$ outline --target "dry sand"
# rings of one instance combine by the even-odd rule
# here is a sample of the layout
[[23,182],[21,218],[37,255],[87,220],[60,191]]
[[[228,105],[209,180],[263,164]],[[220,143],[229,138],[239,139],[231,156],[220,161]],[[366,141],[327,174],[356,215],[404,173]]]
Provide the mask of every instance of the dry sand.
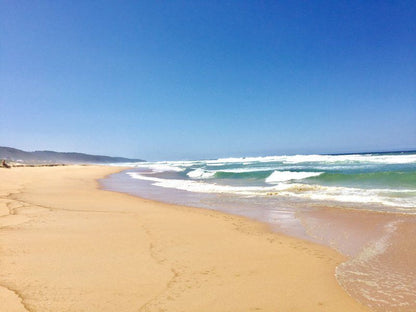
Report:
[[344,260],[342,256],[329,248],[270,232],[267,226],[244,218],[207,210],[165,204],[99,189],[96,179],[119,170],[119,168],[94,166],[51,167],[0,169],[0,312],[26,311],[245,311],[369,311],[345,293],[335,280],[334,274],[335,266]]

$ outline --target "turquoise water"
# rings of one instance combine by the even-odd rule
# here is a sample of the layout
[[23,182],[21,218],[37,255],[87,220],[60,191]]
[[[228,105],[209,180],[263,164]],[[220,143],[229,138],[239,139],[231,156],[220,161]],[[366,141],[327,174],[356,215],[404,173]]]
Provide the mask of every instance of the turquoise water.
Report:
[[[375,153],[340,155],[301,155],[231,158],[206,160],[153,162],[124,164],[131,168],[100,181],[105,189],[122,192],[145,198],[171,203],[217,210],[251,218],[267,223],[278,232],[327,245],[349,256],[349,260],[337,267],[336,276],[341,285],[353,296],[378,311],[414,311],[415,303],[414,261],[407,259],[415,259],[411,245],[415,234],[414,227],[416,215],[416,152],[399,152],[395,153]],[[391,212],[379,214],[372,211]],[[350,208],[354,211],[339,208]]]
[[151,162],[126,164],[136,169],[127,172],[131,178],[147,181],[155,187],[173,189],[196,193],[227,194],[237,196],[241,198],[256,197],[260,198],[301,199],[312,201],[379,205],[394,211],[416,213],[416,151],[411,152],[377,153],[337,155],[300,155],[232,158],[227,158],[208,160]]

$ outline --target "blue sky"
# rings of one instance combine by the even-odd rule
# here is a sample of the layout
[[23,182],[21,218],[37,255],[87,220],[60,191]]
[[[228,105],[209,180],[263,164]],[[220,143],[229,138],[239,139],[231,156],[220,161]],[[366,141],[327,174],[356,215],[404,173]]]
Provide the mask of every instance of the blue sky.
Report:
[[211,158],[215,157],[303,153],[346,152],[416,148],[416,1],[11,1],[0,0],[0,145],[11,146],[27,150],[44,150],[73,151],[144,158],[149,160]]

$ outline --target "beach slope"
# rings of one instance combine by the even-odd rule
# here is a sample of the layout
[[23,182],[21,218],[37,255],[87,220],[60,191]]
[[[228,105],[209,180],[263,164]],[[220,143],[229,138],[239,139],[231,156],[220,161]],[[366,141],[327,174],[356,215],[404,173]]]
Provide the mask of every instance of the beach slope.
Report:
[[64,166],[0,169],[0,300],[4,311],[222,311],[367,311],[367,309],[349,297],[337,283],[334,276],[335,266],[344,260],[342,256],[328,248],[270,232],[266,225],[243,218],[213,211],[166,204],[99,189],[97,179],[120,170],[119,168],[99,166]]

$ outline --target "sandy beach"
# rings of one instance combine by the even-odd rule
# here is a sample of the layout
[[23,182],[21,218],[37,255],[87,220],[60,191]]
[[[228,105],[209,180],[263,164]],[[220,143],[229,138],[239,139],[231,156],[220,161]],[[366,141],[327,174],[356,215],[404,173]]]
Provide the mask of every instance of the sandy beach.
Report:
[[369,311],[348,295],[338,284],[334,275],[335,267],[345,259],[333,250],[327,247],[273,233],[266,225],[245,218],[208,210],[166,204],[99,189],[98,179],[120,170],[120,168],[99,166],[65,166],[0,169],[0,293],[1,311],[245,311]]

